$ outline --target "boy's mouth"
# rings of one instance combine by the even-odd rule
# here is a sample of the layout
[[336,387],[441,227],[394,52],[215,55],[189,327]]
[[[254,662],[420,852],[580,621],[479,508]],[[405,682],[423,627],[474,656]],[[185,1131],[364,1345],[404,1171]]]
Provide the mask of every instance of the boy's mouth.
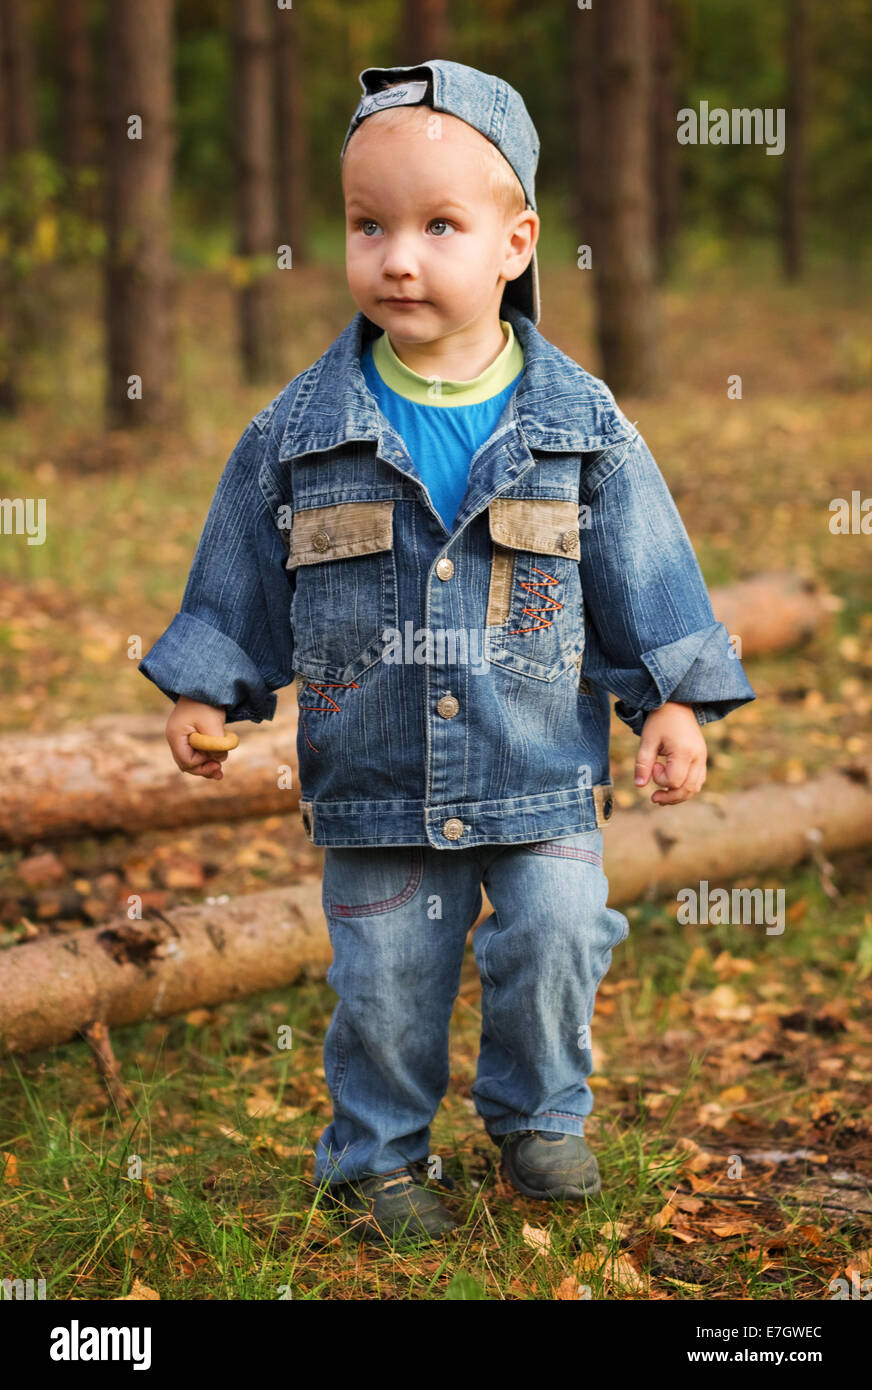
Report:
[[422,299],[416,299],[405,297],[384,297],[381,302],[393,305],[404,305],[423,304],[428,302]]

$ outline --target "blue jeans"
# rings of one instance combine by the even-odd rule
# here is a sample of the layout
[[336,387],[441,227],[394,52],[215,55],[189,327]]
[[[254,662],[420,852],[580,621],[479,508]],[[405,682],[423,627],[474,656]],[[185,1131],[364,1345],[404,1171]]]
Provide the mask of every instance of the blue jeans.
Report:
[[390,1171],[429,1155],[430,1125],[449,1083],[449,1023],[458,990],[467,933],[481,910],[483,882],[493,910],[473,934],[473,948],[482,983],[482,1026],[477,1074],[471,1095],[491,1137],[527,1128],[581,1134],[595,1098],[586,1081],[591,1072],[590,1028],[597,988],[610,966],[612,949],[626,939],[630,925],[623,914],[606,906],[608,883],[602,868],[602,831],[596,830],[536,843],[479,846],[449,853],[427,846],[325,848],[322,898],[334,956],[326,978],[339,997],[325,1037],[324,1066],[335,1114],[316,1147],[315,1180],[334,1183]]

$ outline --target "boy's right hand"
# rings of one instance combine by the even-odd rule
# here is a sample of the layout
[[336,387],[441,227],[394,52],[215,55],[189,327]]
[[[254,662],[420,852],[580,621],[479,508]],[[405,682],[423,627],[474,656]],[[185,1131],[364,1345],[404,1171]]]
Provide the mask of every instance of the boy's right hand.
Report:
[[175,763],[184,772],[216,780],[224,778],[221,764],[227,757],[227,751],[209,752],[195,749],[191,747],[188,737],[190,733],[197,732],[220,737],[224,735],[226,715],[225,710],[192,700],[187,697],[179,697],[168,719],[165,732]]

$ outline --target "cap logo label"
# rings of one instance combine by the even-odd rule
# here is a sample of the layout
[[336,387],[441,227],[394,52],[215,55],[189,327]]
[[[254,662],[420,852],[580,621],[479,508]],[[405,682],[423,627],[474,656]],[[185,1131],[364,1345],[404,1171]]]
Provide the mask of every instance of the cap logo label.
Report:
[[419,104],[424,98],[427,88],[426,80],[411,82],[363,97],[360,102],[357,114],[359,120],[378,110],[402,104]]

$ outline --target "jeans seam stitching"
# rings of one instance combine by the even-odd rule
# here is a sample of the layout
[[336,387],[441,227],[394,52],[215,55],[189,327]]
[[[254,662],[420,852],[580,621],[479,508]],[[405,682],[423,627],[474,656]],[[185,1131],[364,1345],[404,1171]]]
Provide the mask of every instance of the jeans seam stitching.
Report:
[[547,841],[528,844],[527,848],[532,852],[559,857],[568,857],[586,861],[598,866],[602,866],[602,857],[599,853],[575,847],[550,845]]
[[402,889],[391,898],[362,904],[339,904],[330,899],[330,909],[333,914],[344,917],[351,916],[376,915],[393,911],[409,902],[420,886],[423,876],[423,861],[419,846],[412,846],[413,865],[406,883]]

